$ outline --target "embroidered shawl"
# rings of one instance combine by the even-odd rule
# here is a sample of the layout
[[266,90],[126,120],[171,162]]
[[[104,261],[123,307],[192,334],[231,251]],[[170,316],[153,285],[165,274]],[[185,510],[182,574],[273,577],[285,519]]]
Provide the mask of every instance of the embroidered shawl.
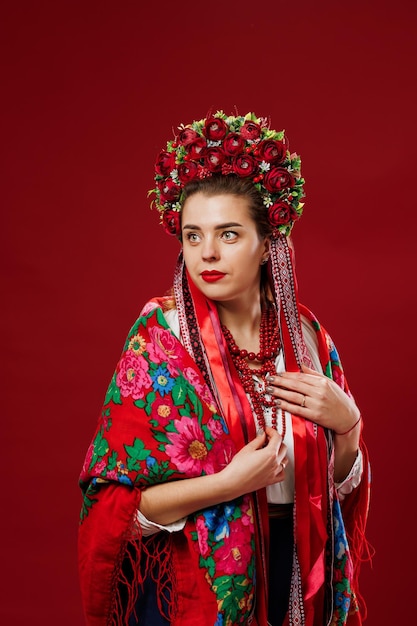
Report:
[[[242,446],[256,435],[250,407],[223,341],[215,307],[191,286],[191,302],[188,297],[183,310],[193,302],[199,337],[194,336],[192,327],[184,347],[172,333],[163,314],[167,299],[150,300],[130,331],[108,391],[94,437],[86,456],[80,479],[84,497],[79,536],[80,583],[88,626],[126,625],[147,575],[157,583],[160,610],[174,626],[189,623],[198,626],[266,625],[268,520],[264,490],[189,515],[183,532],[158,534],[143,538],[136,516],[142,490],[151,485],[219,472]],[[367,468],[360,486],[345,499],[343,516],[332,482],[332,436],[319,427],[294,417],[293,424],[296,465],[295,471],[294,562],[288,624],[361,624],[356,596],[358,567],[361,555],[368,504],[368,481]],[[308,310],[300,308],[316,329],[323,372],[348,391],[336,350],[330,338]],[[361,444],[366,469],[367,463],[366,448]]]

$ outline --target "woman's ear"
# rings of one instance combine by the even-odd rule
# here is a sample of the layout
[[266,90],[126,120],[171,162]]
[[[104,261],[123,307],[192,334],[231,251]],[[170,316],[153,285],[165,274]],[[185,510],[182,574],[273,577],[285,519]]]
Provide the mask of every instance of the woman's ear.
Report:
[[264,251],[261,260],[261,265],[262,265],[266,264],[269,258],[270,254],[270,239],[269,237],[265,237],[264,242]]

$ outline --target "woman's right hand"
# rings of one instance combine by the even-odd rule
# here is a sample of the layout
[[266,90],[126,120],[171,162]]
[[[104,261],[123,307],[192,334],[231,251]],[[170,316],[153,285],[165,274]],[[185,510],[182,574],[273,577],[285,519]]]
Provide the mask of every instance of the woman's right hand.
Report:
[[284,470],[288,460],[286,456],[287,448],[278,432],[274,428],[266,427],[264,432],[246,445],[235,455],[230,463],[223,469],[221,473],[226,485],[226,489],[231,499],[257,490],[282,481],[285,476]]

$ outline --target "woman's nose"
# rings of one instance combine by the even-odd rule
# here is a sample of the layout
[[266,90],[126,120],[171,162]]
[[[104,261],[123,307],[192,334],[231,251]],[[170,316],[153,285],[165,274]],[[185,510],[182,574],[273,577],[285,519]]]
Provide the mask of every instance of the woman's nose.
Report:
[[202,251],[202,256],[203,260],[217,260],[219,257],[219,253],[218,246],[214,239],[209,238],[205,238],[203,242]]

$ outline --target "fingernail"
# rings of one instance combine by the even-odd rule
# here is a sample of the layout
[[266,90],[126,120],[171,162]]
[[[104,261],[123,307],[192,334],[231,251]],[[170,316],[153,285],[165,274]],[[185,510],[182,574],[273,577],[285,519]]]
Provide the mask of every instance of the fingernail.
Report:
[[265,389],[266,392],[268,393],[272,393],[274,390],[274,388],[270,386],[267,386]]
[[275,402],[277,405],[281,405],[281,400],[277,399],[276,401],[275,399]]
[[268,374],[265,378],[266,381],[269,382],[273,382],[274,378],[272,375]]

